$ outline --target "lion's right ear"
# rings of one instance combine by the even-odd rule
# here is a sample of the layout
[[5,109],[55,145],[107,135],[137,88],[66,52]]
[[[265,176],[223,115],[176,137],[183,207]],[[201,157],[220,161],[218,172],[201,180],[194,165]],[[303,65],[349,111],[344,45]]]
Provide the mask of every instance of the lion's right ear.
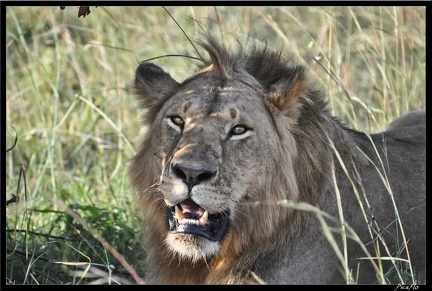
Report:
[[269,94],[266,97],[267,101],[271,102],[281,113],[291,118],[296,124],[302,109],[302,104],[301,99],[307,99],[307,94],[310,87],[308,78],[304,67],[300,66],[295,66],[286,70],[279,79],[279,80],[270,86]]
[[134,86],[134,91],[142,107],[148,109],[144,121],[147,123],[151,123],[166,100],[170,98],[179,87],[181,85],[174,80],[171,76],[158,66],[152,63],[141,63],[138,67],[136,71]]

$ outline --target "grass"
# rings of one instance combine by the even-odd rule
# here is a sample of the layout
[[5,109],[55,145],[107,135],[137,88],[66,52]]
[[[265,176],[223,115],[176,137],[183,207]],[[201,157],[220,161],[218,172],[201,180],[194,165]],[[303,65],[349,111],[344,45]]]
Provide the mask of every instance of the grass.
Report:
[[[139,241],[140,223],[136,207],[137,198],[130,188],[127,176],[127,166],[140,137],[139,113],[130,87],[138,62],[148,59],[173,54],[196,56],[196,51],[186,36],[196,39],[200,23],[229,44],[251,41],[268,44],[275,49],[283,47],[286,54],[292,55],[309,68],[316,81],[327,93],[333,112],[354,128],[368,132],[382,131],[392,119],[410,110],[425,107],[425,7],[165,7],[90,7],[92,14],[78,18],[76,5],[62,10],[57,6],[49,7],[6,7],[6,147],[11,148],[17,135],[16,147],[6,153],[6,200],[10,200],[6,207],[6,284],[134,284],[145,278]],[[185,57],[166,57],[154,60],[180,82],[192,72],[195,61]],[[19,202],[12,201],[13,195],[19,196]]]

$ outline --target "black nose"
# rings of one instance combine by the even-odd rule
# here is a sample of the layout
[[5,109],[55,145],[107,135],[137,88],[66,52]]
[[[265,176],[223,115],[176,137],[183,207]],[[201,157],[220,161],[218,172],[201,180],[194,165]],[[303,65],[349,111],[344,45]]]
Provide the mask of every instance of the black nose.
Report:
[[176,165],[172,165],[172,170],[174,174],[175,175],[179,178],[183,180],[184,183],[188,186],[189,190],[193,187],[198,184],[209,180],[216,175],[216,171],[212,171],[205,169],[194,169],[178,164],[174,164]]

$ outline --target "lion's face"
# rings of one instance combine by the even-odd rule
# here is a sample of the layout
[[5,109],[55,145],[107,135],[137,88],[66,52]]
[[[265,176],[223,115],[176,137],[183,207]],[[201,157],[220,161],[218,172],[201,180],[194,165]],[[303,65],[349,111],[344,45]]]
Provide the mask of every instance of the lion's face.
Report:
[[[244,244],[268,240],[280,234],[279,230],[287,210],[276,206],[278,200],[298,198],[298,188],[293,167],[297,149],[291,130],[296,124],[299,113],[299,99],[304,96],[307,85],[302,68],[289,67],[276,74],[260,74],[254,77],[246,70],[225,71],[223,64],[237,61],[223,58],[224,52],[216,50],[217,46],[208,46],[209,53],[220,56],[220,62],[215,61],[182,83],[178,83],[159,67],[151,63],[141,63],[136,72],[135,91],[146,111],[144,122],[149,128],[142,145],[131,165],[132,182],[143,198],[142,211],[151,232],[149,247],[159,253],[164,251],[155,245],[163,242],[174,255],[196,261],[207,258],[228,247],[240,254]],[[278,55],[274,54],[267,59],[259,61],[270,63],[279,61]]]
[[242,228],[242,222],[234,219],[237,213],[242,211],[242,204],[248,202],[248,196],[255,194],[252,186],[265,172],[268,162],[265,158],[275,143],[275,133],[272,129],[272,122],[265,108],[260,91],[230,79],[223,84],[218,79],[205,81],[208,85],[203,86],[201,78],[190,82],[165,102],[153,125],[160,133],[156,142],[159,147],[161,169],[159,190],[168,208],[169,231],[167,233],[166,242],[169,248],[183,256],[196,259],[212,255],[219,250],[219,244],[231,227]]

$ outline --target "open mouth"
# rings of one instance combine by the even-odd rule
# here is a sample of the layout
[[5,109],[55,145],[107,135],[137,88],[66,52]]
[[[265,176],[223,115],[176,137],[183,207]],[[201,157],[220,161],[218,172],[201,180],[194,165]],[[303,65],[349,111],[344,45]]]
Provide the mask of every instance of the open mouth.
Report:
[[172,207],[168,208],[168,212],[169,228],[171,233],[183,233],[197,235],[212,241],[220,241],[227,230],[229,219],[228,211],[215,214],[209,214],[207,210],[204,209],[189,198]]

